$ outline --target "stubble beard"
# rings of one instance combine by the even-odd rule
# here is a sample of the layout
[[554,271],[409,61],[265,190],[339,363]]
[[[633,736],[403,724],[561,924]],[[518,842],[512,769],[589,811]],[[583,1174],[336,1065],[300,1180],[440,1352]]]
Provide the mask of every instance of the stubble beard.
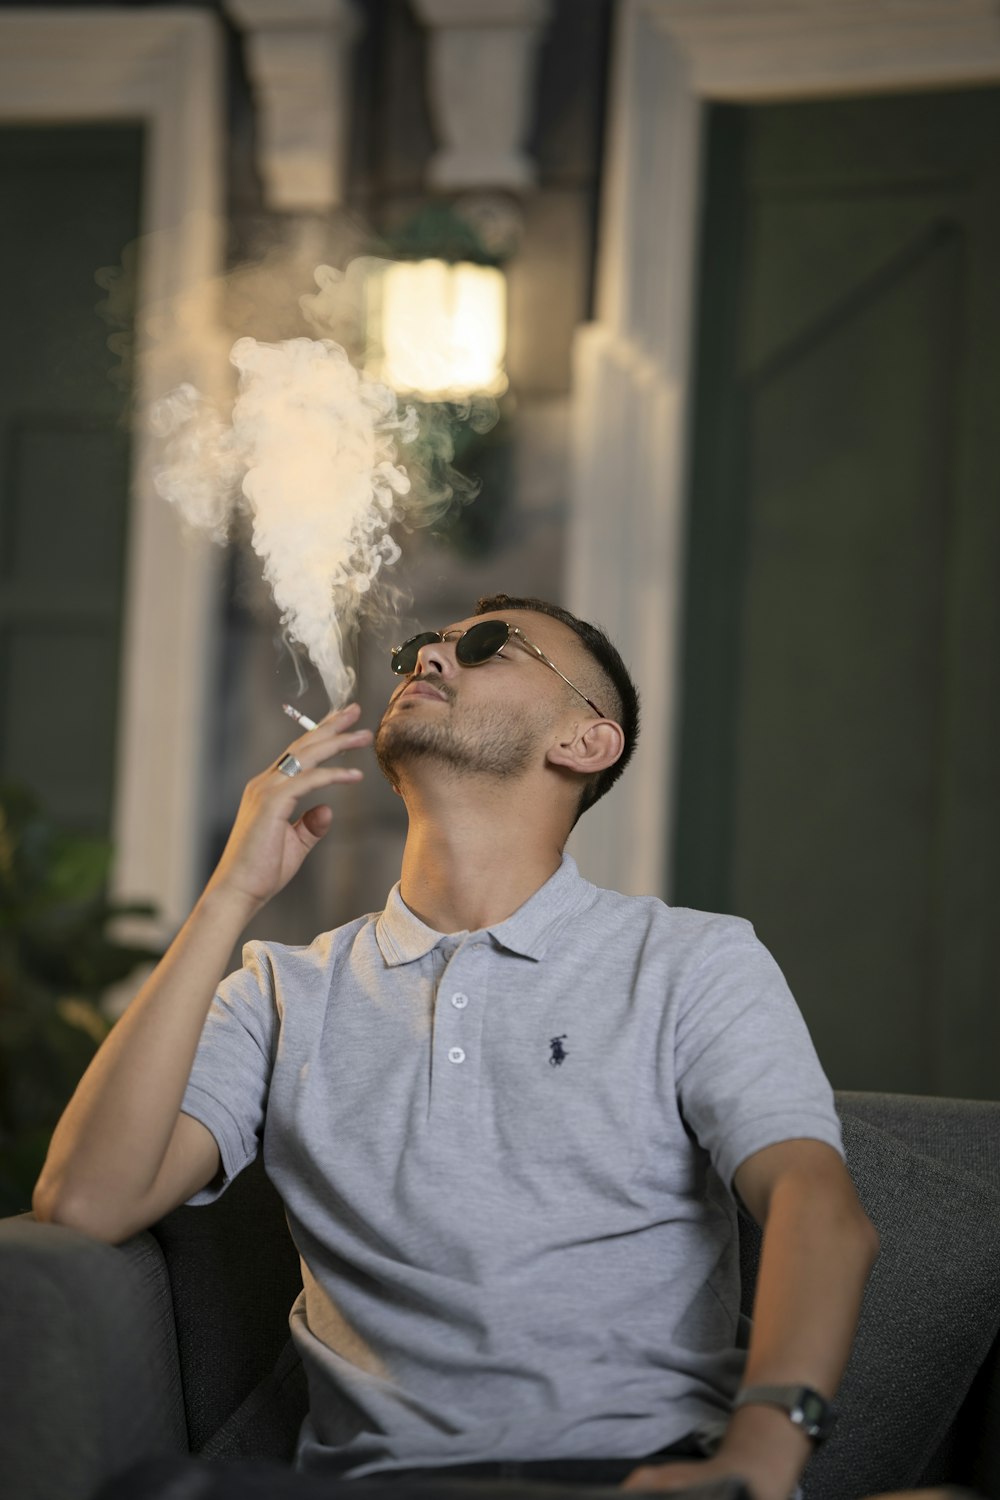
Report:
[[522,775],[537,752],[542,725],[537,715],[514,715],[511,709],[490,704],[457,707],[453,700],[433,717],[406,709],[388,712],[379,725],[374,745],[378,766],[395,790],[400,790],[400,771],[415,761],[426,760],[461,774],[507,779]]

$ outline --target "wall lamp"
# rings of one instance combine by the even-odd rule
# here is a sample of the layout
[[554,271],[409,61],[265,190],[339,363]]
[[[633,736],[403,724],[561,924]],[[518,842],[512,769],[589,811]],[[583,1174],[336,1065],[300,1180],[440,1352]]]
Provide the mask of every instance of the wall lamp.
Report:
[[373,261],[365,282],[366,370],[399,393],[430,401],[460,400],[481,393],[499,396],[508,388],[505,363],[507,331],[507,284],[500,262],[513,249],[520,230],[520,215],[514,206],[493,199],[473,201],[468,207],[432,204],[385,244],[389,258]]

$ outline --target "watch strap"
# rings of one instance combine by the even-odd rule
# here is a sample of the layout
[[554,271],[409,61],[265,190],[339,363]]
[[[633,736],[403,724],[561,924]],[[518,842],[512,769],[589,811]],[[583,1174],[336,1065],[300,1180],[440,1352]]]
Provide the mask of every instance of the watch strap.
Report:
[[734,1399],[734,1409],[747,1405],[758,1404],[774,1405],[785,1411],[793,1423],[797,1426],[815,1443],[821,1442],[829,1433],[836,1418],[836,1413],[831,1403],[809,1385],[759,1385],[743,1388]]

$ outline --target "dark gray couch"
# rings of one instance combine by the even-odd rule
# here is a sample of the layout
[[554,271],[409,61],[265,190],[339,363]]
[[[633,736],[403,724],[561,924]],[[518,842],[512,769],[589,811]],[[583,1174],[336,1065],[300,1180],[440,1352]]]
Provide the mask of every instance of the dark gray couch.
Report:
[[[147,1454],[189,1450],[211,1456],[289,1458],[307,1398],[301,1368],[287,1340],[287,1312],[302,1283],[280,1206],[257,1164],[213,1207],[181,1210],[117,1248],[23,1216],[0,1223],[0,1488],[7,1500],[86,1500],[105,1478]],[[847,1093],[838,1095],[850,1165],[862,1200],[880,1232],[882,1247],[867,1290],[859,1337],[841,1389],[838,1428],[806,1471],[806,1500],[844,1500],[938,1481],[969,1484],[994,1500],[1000,1493],[1000,1103]],[[758,1248],[757,1228],[747,1222],[742,1239],[746,1311],[750,1309]]]

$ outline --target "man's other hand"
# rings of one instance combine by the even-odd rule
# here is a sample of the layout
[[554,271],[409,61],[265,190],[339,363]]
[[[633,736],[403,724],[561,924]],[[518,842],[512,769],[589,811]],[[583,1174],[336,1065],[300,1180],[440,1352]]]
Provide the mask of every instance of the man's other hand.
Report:
[[757,1479],[736,1470],[721,1454],[710,1458],[657,1465],[645,1465],[633,1471],[620,1486],[623,1491],[656,1492],[667,1493],[694,1489],[722,1480],[736,1481],[746,1487],[753,1500],[789,1500],[787,1492],[782,1493],[764,1478]]

